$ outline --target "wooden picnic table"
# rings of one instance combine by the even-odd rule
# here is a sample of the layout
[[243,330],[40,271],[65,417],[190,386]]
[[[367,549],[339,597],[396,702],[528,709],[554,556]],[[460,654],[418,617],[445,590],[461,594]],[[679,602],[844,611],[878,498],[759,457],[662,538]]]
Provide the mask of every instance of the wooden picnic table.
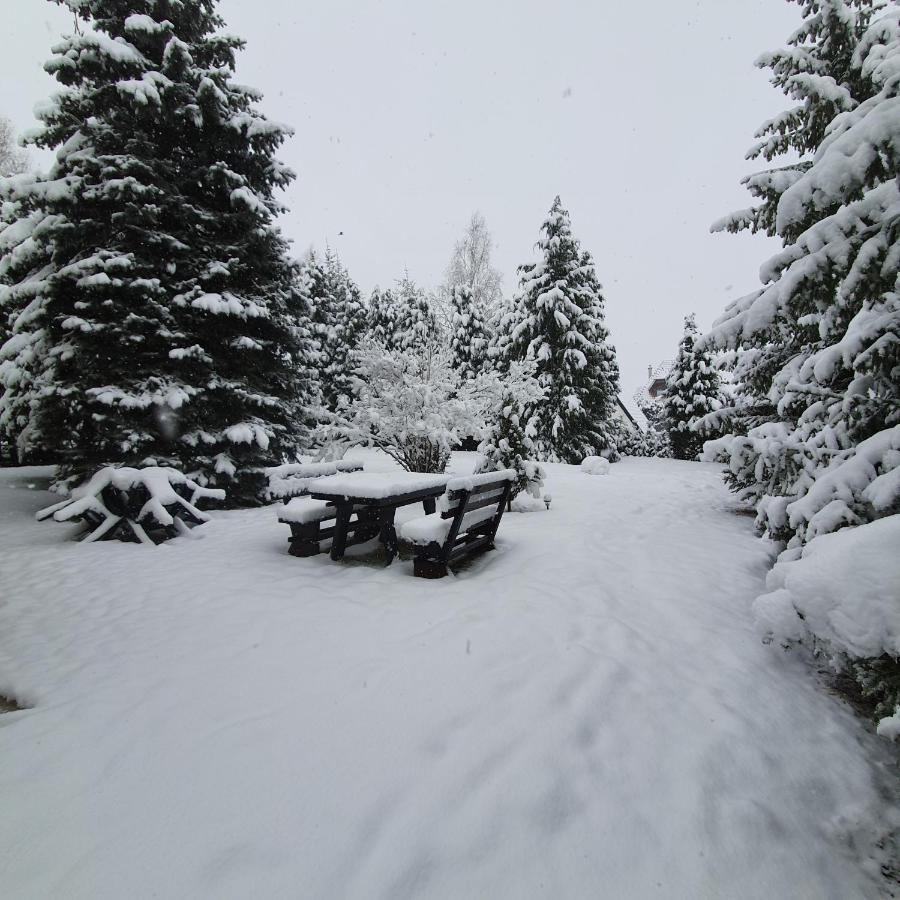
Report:
[[[400,507],[422,501],[425,513],[433,513],[436,508],[436,498],[442,495],[451,476],[404,472],[377,473],[367,472],[349,472],[312,479],[307,486],[312,499],[328,501],[336,507],[335,528],[330,556],[334,560],[340,560],[348,547],[366,542],[377,536],[386,549],[389,564],[397,554],[398,542],[394,522],[396,510]],[[351,521],[355,512],[357,521]]]

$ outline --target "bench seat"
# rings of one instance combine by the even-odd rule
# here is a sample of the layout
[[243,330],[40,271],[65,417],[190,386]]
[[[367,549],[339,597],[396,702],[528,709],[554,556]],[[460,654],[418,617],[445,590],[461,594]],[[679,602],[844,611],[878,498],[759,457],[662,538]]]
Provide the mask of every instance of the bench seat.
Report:
[[334,505],[326,501],[313,499],[309,497],[296,497],[277,510],[279,522],[303,524],[322,521],[336,516],[336,509]]

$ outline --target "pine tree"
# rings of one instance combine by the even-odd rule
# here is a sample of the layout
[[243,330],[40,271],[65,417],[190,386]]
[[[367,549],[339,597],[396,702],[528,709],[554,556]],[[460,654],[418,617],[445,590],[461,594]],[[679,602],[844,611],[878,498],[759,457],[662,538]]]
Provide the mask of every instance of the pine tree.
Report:
[[451,293],[451,320],[450,324],[452,364],[464,377],[475,377],[486,369],[489,336],[482,309],[476,304],[472,291],[466,286],[456,286]]
[[699,419],[721,408],[719,377],[711,352],[696,345],[698,334],[695,318],[692,314],[685,318],[684,333],[675,361],[668,377],[663,397],[664,419],[675,457],[679,459],[695,459],[703,444],[704,436],[699,430]]
[[[727,465],[732,486],[757,504],[759,527],[787,544],[778,564],[779,584],[787,584],[791,569],[818,539],[845,528],[866,528],[882,517],[900,514],[900,282],[900,235],[898,231],[900,148],[900,10],[879,4],[857,0],[803,2],[805,20],[789,51],[764,57],[785,93],[803,92],[804,104],[783,116],[785,140],[776,140],[777,126],[763,126],[771,138],[765,154],[799,149],[804,156],[774,188],[761,222],[786,245],[761,269],[763,287],[732,304],[701,343],[733,351],[739,392],[734,431],[711,447]],[[846,650],[822,638],[799,611],[804,602],[785,589],[760,599],[755,608],[765,621],[791,622],[787,641],[802,633],[811,645],[851,671],[882,707],[900,705],[900,660],[859,659],[849,666]],[[727,227],[754,226],[750,214],[732,217]],[[871,541],[877,529],[861,532]]]
[[499,343],[505,361],[535,359],[538,380],[546,390],[546,398],[535,411],[536,446],[543,459],[578,463],[587,455],[603,454],[616,459],[613,425],[613,411],[618,391],[618,370],[603,319],[603,300],[590,255],[583,252],[572,234],[569,216],[557,196],[543,225],[538,246],[543,257],[536,263],[520,267],[520,287],[513,309],[506,314],[502,328],[505,333]]
[[155,462],[184,467],[196,480],[227,487],[231,502],[251,502],[262,496],[262,467],[293,455],[303,437],[300,425],[307,386],[298,374],[310,353],[292,319],[296,272],[273,220],[281,208],[272,195],[294,177],[273,155],[286,133],[254,110],[259,94],[232,81],[239,39],[216,33],[221,24],[213,0],[185,4],[174,0],[67,0],[67,5],[94,29],[65,38],[46,67],[64,88],[39,114],[43,125],[34,143],[57,154],[47,178],[6,184],[5,197],[26,207],[17,242],[4,259],[4,305],[13,317],[13,338],[4,345],[2,422],[26,456],[52,451],[62,460],[57,479],[67,486],[106,462]]

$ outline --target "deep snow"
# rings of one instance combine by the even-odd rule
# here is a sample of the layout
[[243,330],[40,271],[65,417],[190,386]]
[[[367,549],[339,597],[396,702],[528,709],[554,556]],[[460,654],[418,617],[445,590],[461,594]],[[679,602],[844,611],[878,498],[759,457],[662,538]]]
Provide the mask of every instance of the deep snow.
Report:
[[[359,560],[293,559],[273,510],[214,511],[199,540],[181,538],[159,547],[68,542],[74,526],[33,522],[33,513],[54,499],[43,491],[47,470],[0,470],[0,692],[34,708],[0,715],[0,896],[18,898],[271,897],[336,898],[806,898],[842,900],[886,896],[874,842],[898,819],[893,750],[818,685],[798,659],[761,644],[752,623],[750,601],[763,591],[769,552],[734,506],[713,465],[639,459],[616,463],[602,479],[568,466],[547,466],[551,509],[504,516],[496,549],[442,582],[413,579],[409,561],[384,569]],[[471,470],[472,458],[456,456],[455,472]],[[407,507],[400,520],[422,514]]]

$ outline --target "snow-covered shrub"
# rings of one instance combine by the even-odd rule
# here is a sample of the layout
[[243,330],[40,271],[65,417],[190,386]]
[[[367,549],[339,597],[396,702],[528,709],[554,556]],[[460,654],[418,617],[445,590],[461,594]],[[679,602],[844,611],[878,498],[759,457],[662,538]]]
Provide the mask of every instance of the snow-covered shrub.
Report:
[[646,431],[638,431],[617,421],[614,436],[617,451],[620,456],[672,458],[672,452],[671,445],[667,434],[651,424]]
[[85,542],[110,539],[155,544],[187,532],[192,527],[206,522],[210,518],[196,506],[202,500],[225,500],[225,490],[203,487],[173,468],[149,466],[141,469],[126,467],[105,467],[72,491],[68,499],[37,512],[38,521],[52,517],[57,522],[84,521],[89,529],[83,538]]
[[606,458],[599,456],[587,456],[581,463],[581,471],[590,475],[603,475],[608,474],[610,467],[610,463]]
[[404,349],[387,349],[380,343],[367,338],[357,352],[352,384],[353,396],[341,402],[336,413],[320,426],[318,437],[325,444],[378,447],[392,457],[405,469],[412,472],[443,472],[452,448],[468,435],[482,435],[487,397],[482,381],[464,378],[452,368],[449,350],[430,343],[412,342]]
[[[837,670],[850,670],[876,703],[876,716],[883,720],[900,713],[900,516],[892,515],[863,525],[813,537],[797,554],[783,554],[767,578],[768,593],[756,598],[753,609],[764,638],[785,644],[800,643],[827,657]],[[874,662],[876,678],[865,661]],[[884,730],[891,727],[890,721],[883,721]]]
[[479,377],[488,402],[486,407],[487,431],[478,449],[485,459],[478,471],[513,469],[519,476],[513,488],[513,497],[524,491],[536,498],[541,496],[546,475],[545,470],[536,459],[535,432],[532,409],[543,399],[546,389],[535,379],[536,365],[532,360],[511,363],[503,373],[490,372]]

